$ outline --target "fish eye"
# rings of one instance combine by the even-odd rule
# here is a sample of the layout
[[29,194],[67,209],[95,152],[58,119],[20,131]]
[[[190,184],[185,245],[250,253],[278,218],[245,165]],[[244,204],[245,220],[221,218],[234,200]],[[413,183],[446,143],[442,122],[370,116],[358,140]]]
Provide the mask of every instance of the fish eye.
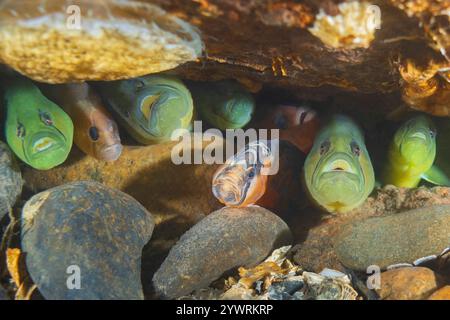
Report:
[[251,179],[255,177],[255,172],[256,171],[252,170],[248,173],[248,178]]
[[145,83],[141,80],[137,79],[135,82],[135,90],[138,91],[143,88],[145,87]]
[[430,135],[430,137],[434,139],[435,138],[437,134],[436,130],[432,129],[430,129],[430,133],[429,131]]
[[351,146],[352,153],[357,156],[360,156],[361,152],[361,150],[360,146],[355,142],[353,140],[350,146]]
[[52,126],[54,124],[52,119],[51,118],[50,114],[46,113],[48,112],[44,112],[40,110],[39,111],[39,116],[41,121],[47,126]]
[[327,140],[323,142],[320,147],[320,154],[321,156],[325,154],[329,151],[331,144],[329,140]]
[[99,133],[97,127],[90,127],[89,130],[89,134],[90,138],[94,141],[97,141],[99,138]]
[[23,139],[24,138],[26,134],[26,130],[23,124],[22,123],[18,123],[17,126],[16,135],[21,139]]

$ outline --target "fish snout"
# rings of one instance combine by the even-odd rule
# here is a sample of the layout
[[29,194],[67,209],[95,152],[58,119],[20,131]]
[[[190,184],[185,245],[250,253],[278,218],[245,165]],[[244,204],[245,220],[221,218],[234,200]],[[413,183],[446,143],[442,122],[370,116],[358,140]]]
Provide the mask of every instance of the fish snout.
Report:
[[344,153],[337,153],[326,159],[325,164],[323,167],[322,173],[337,172],[349,173],[353,174],[357,174],[356,165],[355,166],[354,161],[351,157]]
[[122,144],[113,144],[115,145],[110,145],[100,149],[98,153],[100,158],[106,161],[116,161],[120,156],[123,150],[123,148]]

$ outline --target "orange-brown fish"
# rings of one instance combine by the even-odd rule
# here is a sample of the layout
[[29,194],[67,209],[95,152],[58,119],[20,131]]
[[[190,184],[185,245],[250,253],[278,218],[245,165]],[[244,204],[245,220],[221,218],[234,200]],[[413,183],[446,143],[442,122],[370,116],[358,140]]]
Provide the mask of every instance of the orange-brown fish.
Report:
[[214,196],[223,204],[230,207],[245,207],[254,204],[265,194],[267,185],[268,177],[264,170],[269,170],[274,160],[273,154],[270,148],[270,141],[263,140],[259,140],[248,144],[244,148],[235,155],[226,161],[226,163],[219,167],[213,177],[212,188]]
[[307,107],[299,107],[287,105],[282,105],[277,107],[271,112],[259,123],[258,127],[269,129],[280,129],[280,140],[285,140],[290,142],[306,154],[311,150],[316,135],[320,127],[320,121],[315,111]]
[[72,118],[74,125],[74,142],[85,153],[97,159],[107,161],[116,161],[120,156],[123,149],[120,138],[117,124],[109,113],[103,106],[100,98],[88,84],[82,83],[83,84],[48,85],[42,86],[44,94],[63,108],[66,113]]

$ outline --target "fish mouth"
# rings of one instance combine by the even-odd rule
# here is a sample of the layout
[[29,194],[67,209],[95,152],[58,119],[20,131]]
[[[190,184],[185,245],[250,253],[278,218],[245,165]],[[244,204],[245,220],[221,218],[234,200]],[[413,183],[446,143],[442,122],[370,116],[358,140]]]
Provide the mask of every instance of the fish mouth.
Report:
[[123,148],[122,144],[113,144],[115,145],[110,145],[100,149],[98,153],[103,160],[107,161],[116,161],[120,156],[123,150]]
[[39,133],[35,135],[31,138],[27,144],[27,148],[24,150],[31,150],[28,152],[26,152],[28,158],[35,159],[41,157],[43,153],[47,154],[52,152],[64,146],[62,139],[57,135],[50,133],[44,132],[46,133]]
[[347,160],[343,159],[336,159],[327,164],[322,172],[322,173],[331,172],[344,172],[353,174],[357,174],[356,173],[352,165]]
[[426,141],[427,139],[427,135],[425,133],[421,132],[417,132],[413,134],[410,137],[410,138],[414,138]]
[[316,168],[316,170],[311,177],[311,184],[316,190],[320,190],[324,186],[330,183],[334,185],[346,181],[354,186],[354,190],[359,190],[361,189],[365,179],[362,170],[359,165],[355,163],[351,156],[345,153],[335,153],[326,158],[323,158]]

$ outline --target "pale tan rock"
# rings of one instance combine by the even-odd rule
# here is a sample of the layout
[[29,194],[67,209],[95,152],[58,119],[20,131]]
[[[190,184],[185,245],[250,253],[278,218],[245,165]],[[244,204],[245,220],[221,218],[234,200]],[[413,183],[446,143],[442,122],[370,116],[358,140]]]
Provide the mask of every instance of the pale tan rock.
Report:
[[[144,2],[115,0],[103,1],[80,0],[76,2],[68,0],[26,0],[16,1],[5,0],[0,2],[0,61],[32,79],[43,82],[58,83],[94,80],[114,80],[135,77],[168,70],[186,62],[196,60],[202,53],[203,45],[197,30],[188,23],[167,13],[156,5]],[[78,7],[70,6],[76,3]]]

